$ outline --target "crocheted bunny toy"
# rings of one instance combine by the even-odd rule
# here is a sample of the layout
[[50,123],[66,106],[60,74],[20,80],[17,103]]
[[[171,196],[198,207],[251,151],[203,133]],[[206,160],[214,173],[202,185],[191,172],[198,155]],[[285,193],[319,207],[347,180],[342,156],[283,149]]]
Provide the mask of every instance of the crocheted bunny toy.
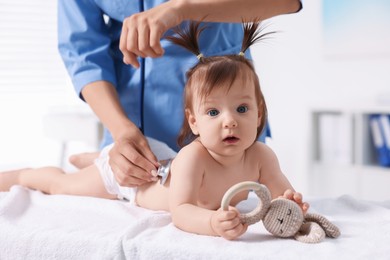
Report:
[[308,213],[304,216],[302,211],[298,204],[291,200],[283,198],[278,198],[271,201],[271,194],[266,186],[255,182],[248,182],[239,183],[231,187],[225,194],[222,200],[221,207],[222,209],[227,210],[231,199],[239,192],[246,190],[252,190],[256,193],[260,200],[256,208],[251,212],[240,215],[241,221],[250,225],[262,220],[266,230],[275,236],[280,237],[293,237],[297,240],[306,243],[319,243],[327,236],[332,238],[336,238],[341,234],[338,228],[323,216],[316,214]]

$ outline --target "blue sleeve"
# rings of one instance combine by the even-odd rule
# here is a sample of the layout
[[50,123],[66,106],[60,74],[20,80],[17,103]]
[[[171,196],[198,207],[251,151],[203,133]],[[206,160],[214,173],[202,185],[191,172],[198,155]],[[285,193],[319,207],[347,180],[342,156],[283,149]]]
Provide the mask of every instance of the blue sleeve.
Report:
[[116,79],[114,67],[114,63],[110,55],[110,48],[111,40],[107,26],[104,21],[103,13],[99,7],[91,0],[78,1],[74,0],[58,0],[58,48],[67,70],[71,78],[75,89],[78,94],[82,98],[81,92],[84,86],[94,81],[103,80],[111,82],[115,87]]

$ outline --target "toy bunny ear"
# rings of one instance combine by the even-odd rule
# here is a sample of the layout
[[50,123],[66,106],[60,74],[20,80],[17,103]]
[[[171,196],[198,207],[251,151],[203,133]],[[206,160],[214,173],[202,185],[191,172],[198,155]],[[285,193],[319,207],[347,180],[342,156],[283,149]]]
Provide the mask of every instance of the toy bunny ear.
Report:
[[248,190],[252,190],[256,193],[259,198],[259,202],[255,209],[248,213],[240,215],[241,222],[250,225],[256,223],[264,218],[265,215],[269,208],[271,200],[271,195],[267,187],[261,184],[255,182],[248,181],[242,182],[235,185],[230,188],[224,195],[222,199],[221,206],[222,210],[228,210],[229,205],[232,198],[238,193],[242,191]]
[[294,237],[298,241],[306,243],[318,243],[322,241],[326,236],[333,238],[337,238],[340,234],[338,227],[336,226],[323,216],[316,214],[311,213],[307,213],[305,217],[305,222],[302,226],[299,231]]
[[318,243],[322,241],[325,237],[325,232],[320,225],[315,222],[305,222],[301,227],[297,233],[294,237],[296,240],[305,243]]
[[331,238],[337,238],[339,235],[340,237],[340,231],[338,227],[332,223],[327,219],[323,216],[316,214],[311,213],[307,213],[305,216],[305,221],[311,222],[315,222],[321,226],[325,232],[326,236],[330,237]]

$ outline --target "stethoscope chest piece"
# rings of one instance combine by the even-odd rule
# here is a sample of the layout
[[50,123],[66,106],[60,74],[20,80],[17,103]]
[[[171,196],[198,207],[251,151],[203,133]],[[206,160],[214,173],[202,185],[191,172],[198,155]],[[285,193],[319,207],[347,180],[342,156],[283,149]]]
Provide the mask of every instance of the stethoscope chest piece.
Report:
[[161,166],[158,168],[157,175],[160,179],[160,184],[163,185],[166,181],[169,175],[170,171],[171,163],[173,159],[168,159],[164,160],[160,160],[159,162]]

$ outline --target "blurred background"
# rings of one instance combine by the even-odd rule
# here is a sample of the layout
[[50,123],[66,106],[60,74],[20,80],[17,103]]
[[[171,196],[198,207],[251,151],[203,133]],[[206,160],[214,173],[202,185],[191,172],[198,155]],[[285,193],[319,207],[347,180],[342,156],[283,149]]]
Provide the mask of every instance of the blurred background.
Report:
[[[277,153],[282,169],[296,189],[310,196],[336,196],[348,194],[366,199],[389,199],[390,168],[378,159],[378,150],[375,145],[370,122],[373,115],[390,116],[390,15],[390,2],[383,0],[304,0],[304,9],[298,14],[279,16],[266,21],[268,31],[278,31],[271,38],[252,47],[253,58],[268,105],[272,136],[267,142]],[[29,166],[58,165],[73,170],[66,158],[73,153],[97,150],[99,142],[101,127],[87,106],[77,98],[57,51],[56,18],[56,0],[0,0],[0,170]]]

